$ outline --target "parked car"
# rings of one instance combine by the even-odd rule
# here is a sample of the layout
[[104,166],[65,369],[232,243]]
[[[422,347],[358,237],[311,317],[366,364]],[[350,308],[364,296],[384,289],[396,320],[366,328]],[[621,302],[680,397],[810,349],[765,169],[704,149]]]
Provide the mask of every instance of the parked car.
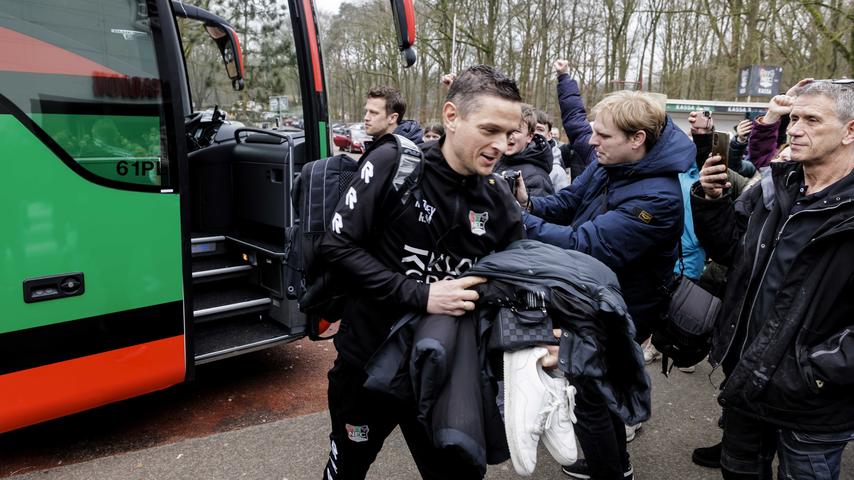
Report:
[[371,140],[371,137],[365,133],[363,129],[351,127],[344,133],[334,133],[333,138],[333,144],[345,152],[360,153],[364,153],[366,142]]

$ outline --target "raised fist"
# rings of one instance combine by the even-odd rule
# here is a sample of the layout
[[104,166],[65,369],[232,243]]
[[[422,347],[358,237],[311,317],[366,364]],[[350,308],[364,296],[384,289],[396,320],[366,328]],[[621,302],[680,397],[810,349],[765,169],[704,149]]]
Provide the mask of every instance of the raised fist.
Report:
[[446,88],[450,88],[450,87],[455,80],[456,79],[456,75],[452,73],[448,73],[450,74],[446,74],[441,77],[441,82]]
[[563,74],[568,73],[569,66],[569,62],[564,59],[557,59],[553,64],[553,68],[557,76],[559,76]]

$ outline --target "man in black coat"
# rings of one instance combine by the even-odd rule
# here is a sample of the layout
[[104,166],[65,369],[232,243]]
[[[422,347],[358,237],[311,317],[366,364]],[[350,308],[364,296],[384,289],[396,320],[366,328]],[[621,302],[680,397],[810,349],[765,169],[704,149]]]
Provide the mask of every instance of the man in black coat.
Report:
[[521,171],[527,188],[534,196],[546,196],[555,192],[550,175],[553,166],[554,160],[550,145],[542,135],[535,133],[536,123],[536,109],[526,104],[522,110],[522,120],[518,129],[513,132],[508,140],[508,148],[496,167],[495,172],[502,173],[509,171]]
[[320,249],[327,262],[348,277],[353,288],[350,302],[334,342],[339,355],[329,374],[329,407],[332,424],[330,456],[324,474],[325,479],[363,479],[387,436],[399,425],[422,477],[433,479],[480,479],[481,471],[454,451],[437,449],[417,417],[416,407],[392,396],[366,389],[364,366],[380,346],[394,322],[407,312],[460,316],[474,309],[478,294],[469,288],[485,280],[478,277],[457,278],[482,257],[523,237],[521,215],[505,181],[492,175],[494,167],[506,148],[508,135],[520,125],[520,97],[515,82],[486,65],[470,67],[452,84],[442,111],[446,135],[424,149],[420,178],[411,195],[403,197],[397,189],[397,143],[378,138],[361,159],[360,168],[337,207],[331,228],[322,239]]
[[755,186],[736,200],[729,195],[725,166],[708,161],[692,191],[692,207],[697,235],[712,259],[732,268],[709,359],[713,366],[723,366],[726,377],[718,402],[725,407],[721,461],[724,479],[771,479],[771,463],[776,452],[779,462],[779,478],[839,479],[842,450],[854,436],[854,295],[854,274],[854,121],[854,84],[804,80],[794,97],[780,95],[773,99],[768,110],[779,115],[790,113],[791,161],[771,164],[773,184]]

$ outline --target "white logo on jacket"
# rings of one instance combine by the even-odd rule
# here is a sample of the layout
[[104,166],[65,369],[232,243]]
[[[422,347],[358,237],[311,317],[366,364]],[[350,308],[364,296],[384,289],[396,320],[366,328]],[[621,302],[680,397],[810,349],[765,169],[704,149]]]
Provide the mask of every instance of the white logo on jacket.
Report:
[[457,260],[446,254],[437,254],[428,250],[418,248],[407,245],[404,245],[404,251],[412,254],[401,258],[402,265],[406,268],[405,275],[429,284],[440,280],[449,279],[455,279],[470,268],[475,263],[477,259],[462,258]]
[[331,227],[336,234],[340,234],[342,230],[343,226],[343,220],[340,214],[336,212],[333,217]]
[[357,195],[356,190],[352,187],[350,187],[345,197],[345,201],[350,210],[353,210],[355,205],[357,202]]
[[369,184],[371,179],[373,176],[373,166],[370,161],[366,161],[360,173],[360,176],[364,183]]
[[419,210],[419,222],[429,224],[431,223],[433,215],[436,211],[436,207],[429,205],[426,200],[422,199],[423,200],[416,201],[415,205]]

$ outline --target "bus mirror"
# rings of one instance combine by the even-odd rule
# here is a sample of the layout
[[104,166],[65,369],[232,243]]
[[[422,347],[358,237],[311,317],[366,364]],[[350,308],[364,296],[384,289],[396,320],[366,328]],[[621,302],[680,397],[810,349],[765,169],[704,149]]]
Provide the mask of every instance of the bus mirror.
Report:
[[186,4],[179,0],[171,1],[174,16],[203,22],[206,32],[215,41],[220,52],[229,77],[235,90],[242,90],[244,86],[244,66],[240,42],[235,30],[222,18],[204,9]]
[[244,87],[244,68],[241,48],[238,36],[232,28],[223,24],[216,25],[206,24],[205,28],[210,37],[215,41],[220,51],[229,78],[231,79],[234,90],[242,90]]
[[398,39],[398,45],[405,67],[409,67],[415,64],[416,60],[416,54],[413,46],[415,42],[416,33],[415,20],[415,12],[413,0],[390,0]]

